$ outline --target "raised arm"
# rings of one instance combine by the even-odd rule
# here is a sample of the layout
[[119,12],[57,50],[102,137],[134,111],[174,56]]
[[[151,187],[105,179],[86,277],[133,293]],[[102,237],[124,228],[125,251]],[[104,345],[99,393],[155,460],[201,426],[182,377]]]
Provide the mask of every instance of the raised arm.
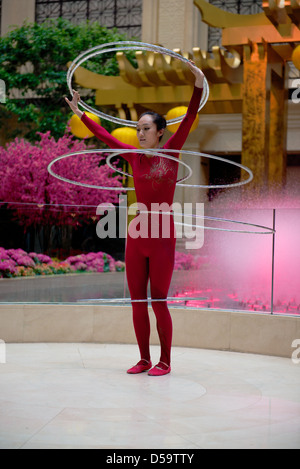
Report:
[[[105,128],[95,122],[91,119],[83,112],[78,108],[78,103],[80,100],[80,96],[78,92],[74,91],[73,98],[71,102],[67,97],[65,99],[68,104],[72,110],[82,121],[91,132],[100,140],[111,148],[122,149],[137,149],[130,145],[121,142],[110,134]],[[125,159],[129,160],[130,158],[129,154],[123,156]]]
[[188,108],[186,115],[182,121],[178,129],[166,143],[163,148],[170,149],[176,149],[180,150],[184,144],[189,134],[191,128],[197,115],[203,91],[204,81],[204,74],[199,68],[195,66],[194,62],[190,61],[187,64],[192,72],[195,76],[195,83],[193,92]]

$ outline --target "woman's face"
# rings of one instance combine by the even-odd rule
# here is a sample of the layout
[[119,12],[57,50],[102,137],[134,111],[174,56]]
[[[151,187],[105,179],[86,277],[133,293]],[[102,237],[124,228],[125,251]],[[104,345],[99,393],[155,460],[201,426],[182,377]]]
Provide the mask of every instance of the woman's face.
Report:
[[158,131],[156,125],[153,121],[152,116],[147,114],[142,116],[138,122],[137,127],[137,136],[139,141],[140,147],[145,149],[150,148],[157,148],[159,145],[159,140],[164,132],[164,128]]

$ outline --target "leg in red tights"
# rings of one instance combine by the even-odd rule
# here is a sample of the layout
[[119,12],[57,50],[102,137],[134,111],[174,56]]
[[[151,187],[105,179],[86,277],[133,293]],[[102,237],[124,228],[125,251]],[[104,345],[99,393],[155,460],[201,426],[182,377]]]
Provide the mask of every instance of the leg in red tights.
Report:
[[[149,260],[145,255],[141,241],[147,241],[140,238],[133,239],[128,236],[126,248],[126,270],[127,280],[131,298],[133,300],[147,299],[147,287],[149,279]],[[150,324],[148,310],[148,301],[137,303],[132,303],[133,317],[133,323],[142,361],[143,360],[150,361]]]
[[[154,299],[167,299],[174,267],[175,243],[169,239],[158,239],[156,240],[151,240],[155,246],[151,253],[149,260],[149,273],[151,289],[151,297]],[[172,319],[166,301],[161,302],[152,302],[152,307],[156,317],[158,335],[159,335],[161,347],[161,351],[160,362],[170,366],[171,358],[172,330],[173,332]]]

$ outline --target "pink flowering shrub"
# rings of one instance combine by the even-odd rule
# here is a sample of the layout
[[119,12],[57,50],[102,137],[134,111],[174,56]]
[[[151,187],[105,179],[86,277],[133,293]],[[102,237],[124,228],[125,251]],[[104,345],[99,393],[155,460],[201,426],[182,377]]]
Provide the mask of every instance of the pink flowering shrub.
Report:
[[121,261],[116,261],[115,264],[115,269],[117,272],[121,272],[125,270],[125,263]]
[[193,270],[198,270],[202,267],[203,262],[202,258],[198,256],[193,256],[192,254],[180,252],[176,252],[175,255],[175,264],[174,269],[175,271],[186,270],[184,271]]
[[[52,259],[48,256],[42,254],[32,253],[27,253],[21,249],[12,249],[6,250],[0,247],[0,278],[4,278],[41,275],[55,275],[76,273],[91,272],[99,273],[104,272],[123,272],[125,269],[125,263],[121,261],[117,261],[109,254],[102,252],[93,252],[69,257],[63,261]],[[174,270],[199,270],[203,264],[202,258],[184,253],[176,252],[175,259],[175,266]]]
[[4,260],[0,262],[0,278],[2,277],[6,277],[8,278],[14,276],[17,272],[17,270],[15,264],[12,260]]
[[7,253],[10,257],[12,261],[15,261],[16,265],[20,266],[29,267],[34,267],[35,265],[34,261],[32,259],[26,252],[21,249],[11,249],[7,251]]
[[[34,145],[23,139],[18,139],[8,144],[6,148],[0,147],[0,201],[13,202],[7,206],[14,211],[20,224],[24,226],[57,224],[57,226],[66,225],[77,226],[83,222],[95,219],[96,208],[101,202],[118,203],[118,191],[100,191],[95,189],[82,187],[60,181],[49,174],[47,168],[50,162],[59,156],[78,151],[83,151],[88,148],[86,143],[75,139],[70,135],[65,135],[57,141],[48,133],[40,134],[41,140]],[[94,185],[122,187],[121,176],[115,176],[113,171],[106,164],[102,164],[105,160],[105,154],[94,153],[74,156],[57,162],[53,167],[54,172],[69,179]]]
[[33,259],[36,264],[48,264],[52,262],[52,260],[49,256],[42,254],[33,253],[29,253],[29,256]]
[[35,267],[35,263],[31,256],[26,252],[21,249],[12,249],[6,250],[0,247],[0,277],[7,277],[7,278],[19,275],[26,271],[27,272],[32,272],[33,268]]
[[102,252],[83,254],[76,256],[72,256],[63,261],[52,259],[48,256],[42,254],[32,253],[28,254],[21,249],[12,249],[6,250],[0,247],[0,278],[4,278],[41,275],[55,275],[88,272],[112,272],[116,271],[120,272],[125,270],[125,264],[121,261],[115,261],[111,255]]
[[4,261],[5,260],[10,260],[10,256],[9,255],[4,248],[0,247],[0,260]]
[[77,271],[98,272],[112,272],[116,270],[115,261],[111,255],[102,252],[93,253],[83,254],[75,256],[71,256],[65,260]]

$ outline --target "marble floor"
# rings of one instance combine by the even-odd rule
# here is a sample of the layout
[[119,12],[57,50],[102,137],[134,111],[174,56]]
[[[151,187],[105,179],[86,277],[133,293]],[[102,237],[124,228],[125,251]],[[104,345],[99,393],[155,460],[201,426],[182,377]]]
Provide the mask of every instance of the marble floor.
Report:
[[[300,366],[293,363],[291,359],[217,351],[182,348],[173,348],[173,369],[170,375],[158,378],[145,374],[136,376],[128,375],[123,371],[136,362],[138,347],[130,345],[65,344],[6,344],[6,363],[0,363],[0,449],[7,449],[97,449],[211,449],[300,448]],[[159,348],[154,345],[152,349],[153,361],[158,360]]]

